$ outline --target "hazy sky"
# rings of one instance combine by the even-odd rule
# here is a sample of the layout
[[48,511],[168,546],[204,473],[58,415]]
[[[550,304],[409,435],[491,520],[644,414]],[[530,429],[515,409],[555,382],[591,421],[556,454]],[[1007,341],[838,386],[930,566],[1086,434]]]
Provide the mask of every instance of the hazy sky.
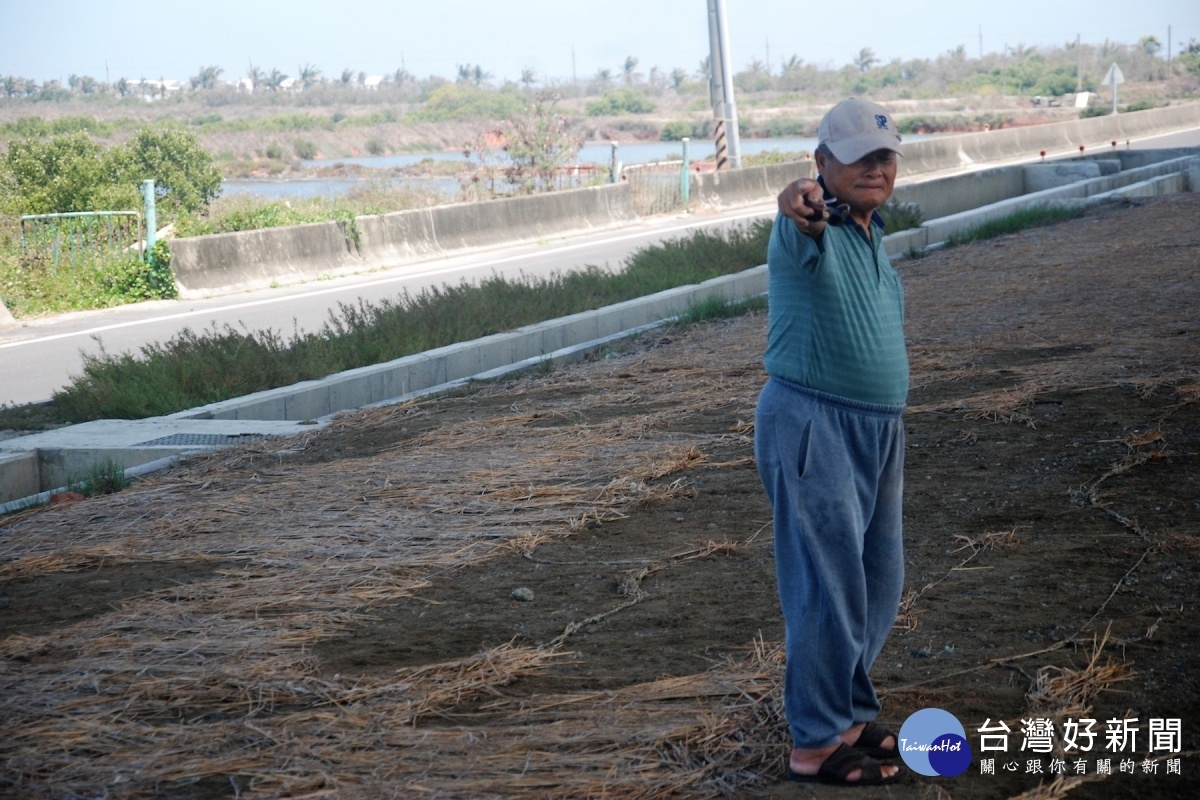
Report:
[[[533,69],[538,78],[590,78],[602,67],[618,73],[626,56],[636,56],[643,74],[655,65],[667,74],[676,66],[694,72],[708,51],[707,0],[418,0],[350,0],[346,2],[251,0],[204,0],[184,3],[167,0],[0,0],[0,74],[43,80],[78,74],[104,80],[165,77],[184,80],[210,65],[222,67],[225,80],[244,76],[249,64],[295,76],[300,64],[313,64],[327,77],[339,77],[345,67],[370,74],[392,73],[403,65],[415,76],[455,77],[459,64],[479,64],[498,80],[519,79],[523,68]],[[734,71],[756,59],[770,63],[774,72],[789,55],[827,68],[849,64],[863,47],[871,47],[880,59],[933,58],[962,44],[972,58],[984,52],[1001,52],[1005,45],[1061,45],[1080,34],[1086,42],[1134,43],[1143,35],[1156,35],[1166,49],[1169,25],[1175,54],[1190,38],[1200,39],[1200,0],[924,0],[896,1],[726,0]]]

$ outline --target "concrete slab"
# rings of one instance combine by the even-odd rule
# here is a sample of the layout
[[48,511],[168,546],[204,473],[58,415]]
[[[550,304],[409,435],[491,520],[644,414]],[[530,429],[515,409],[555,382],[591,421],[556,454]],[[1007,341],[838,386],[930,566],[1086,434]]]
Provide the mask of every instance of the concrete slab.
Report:
[[42,492],[52,491],[87,478],[98,465],[111,465],[126,470],[174,456],[225,447],[267,438],[292,436],[322,425],[319,421],[305,425],[281,420],[236,421],[158,417],[144,420],[99,420],[0,441],[0,508]]

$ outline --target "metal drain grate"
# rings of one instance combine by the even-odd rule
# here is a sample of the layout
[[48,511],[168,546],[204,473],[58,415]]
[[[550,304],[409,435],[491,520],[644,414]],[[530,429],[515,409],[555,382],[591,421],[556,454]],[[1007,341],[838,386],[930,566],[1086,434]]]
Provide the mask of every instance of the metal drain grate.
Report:
[[269,437],[261,434],[240,434],[234,435],[212,434],[189,434],[185,433],[171,435],[133,445],[139,447],[164,446],[227,446],[263,440]]

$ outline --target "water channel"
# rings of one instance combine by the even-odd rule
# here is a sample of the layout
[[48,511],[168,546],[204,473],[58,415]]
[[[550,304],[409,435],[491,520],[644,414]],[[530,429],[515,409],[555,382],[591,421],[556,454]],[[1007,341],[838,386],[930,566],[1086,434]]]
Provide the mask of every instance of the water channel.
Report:
[[[225,196],[246,194],[275,199],[320,196],[341,196],[373,178],[368,172],[360,177],[347,177],[287,180],[255,179],[226,180],[222,191]],[[466,162],[462,150],[306,160],[302,165],[315,168],[342,165],[352,165],[380,171],[380,178],[392,178],[385,170],[415,166],[425,160]],[[683,146],[682,142],[631,142],[618,144],[617,157],[626,165],[682,158]],[[813,138],[768,138],[764,139],[743,139],[740,143],[742,155],[753,155],[774,151],[785,153],[813,152],[818,142]],[[419,185],[453,197],[461,185],[452,177],[403,177],[395,178],[401,184]],[[582,147],[576,159],[577,163],[593,163],[607,166],[611,164],[613,151],[611,142],[591,142]],[[715,141],[697,138],[689,143],[689,158],[693,161],[712,160],[715,156]]]

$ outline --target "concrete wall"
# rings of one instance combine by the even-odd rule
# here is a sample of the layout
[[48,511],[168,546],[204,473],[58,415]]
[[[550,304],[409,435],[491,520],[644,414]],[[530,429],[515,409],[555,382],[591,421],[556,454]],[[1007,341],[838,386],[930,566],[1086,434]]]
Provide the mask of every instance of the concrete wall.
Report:
[[732,206],[762,202],[777,195],[786,184],[798,178],[816,177],[815,161],[807,161],[769,165],[717,172],[700,173],[693,175],[692,188],[692,199],[702,206]]
[[182,297],[202,296],[207,293],[245,290],[352,273],[427,257],[449,251],[557,236],[584,230],[601,229],[637,220],[628,185],[620,184],[466,204],[457,204],[356,218],[357,242],[343,223],[333,222],[170,240],[173,267]]
[[1191,103],[1158,109],[1041,125],[941,137],[906,143],[899,173],[900,178],[916,175],[969,168],[977,165],[1012,159],[1039,157],[1041,151],[1061,154],[1078,153],[1080,148],[1111,148],[1113,140],[1119,145],[1132,138],[1200,126],[1200,103]]
[[1024,190],[1024,180],[1020,167],[1002,167],[969,173],[964,175],[921,181],[898,182],[893,194],[894,201],[915,203],[920,209],[924,219],[929,220],[997,202],[1020,195]]
[[361,267],[362,262],[347,236],[343,223],[323,222],[304,225],[169,240],[172,267],[181,293],[184,297],[254,288],[265,288],[273,284],[297,282],[327,275],[344,274]]

